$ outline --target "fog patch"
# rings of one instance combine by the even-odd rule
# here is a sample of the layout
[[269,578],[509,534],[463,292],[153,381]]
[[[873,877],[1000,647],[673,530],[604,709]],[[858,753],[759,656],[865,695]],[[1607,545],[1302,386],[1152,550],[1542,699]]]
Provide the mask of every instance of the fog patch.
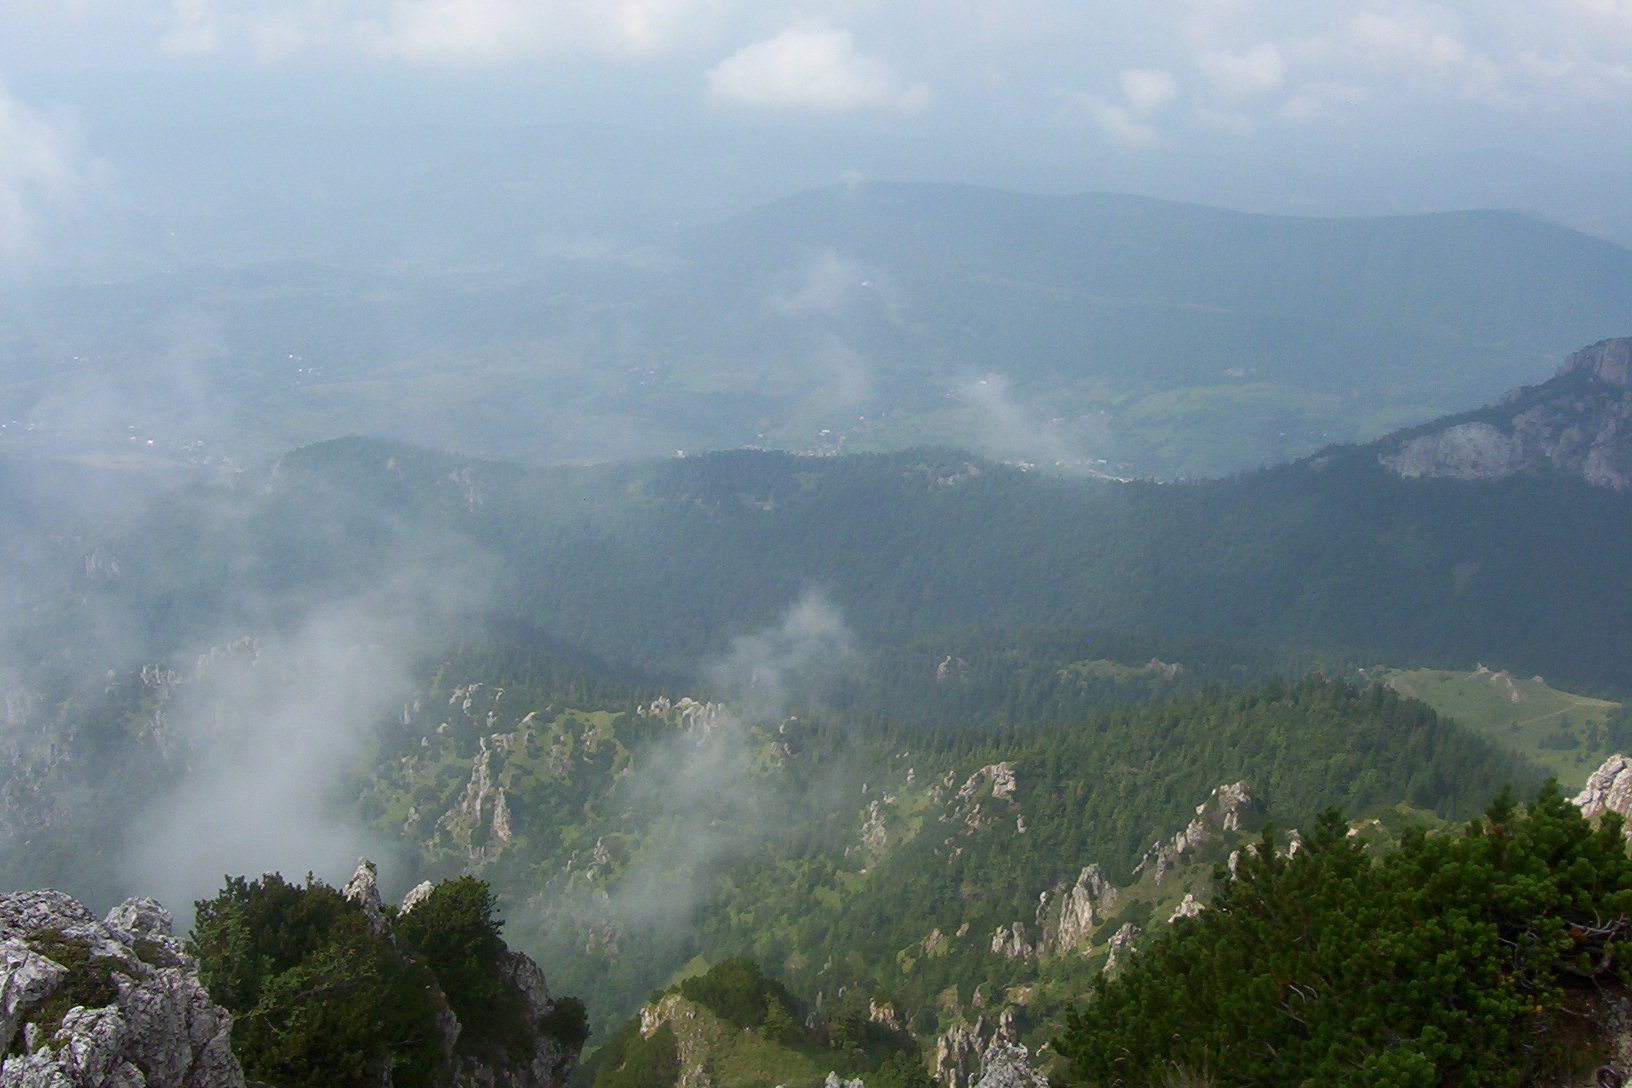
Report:
[[775,285],[767,300],[767,305],[775,312],[786,316],[829,315],[835,314],[857,303],[877,296],[886,286],[884,274],[832,249],[824,249],[810,255],[800,266],[776,276]]
[[706,671],[725,699],[688,718],[680,730],[641,749],[634,777],[625,785],[638,824],[647,830],[648,839],[615,881],[570,907],[581,925],[599,927],[609,918],[620,926],[678,935],[690,927],[693,913],[710,891],[710,877],[719,867],[747,854],[770,839],[800,827],[804,800],[825,786],[806,777],[795,784],[779,773],[787,752],[779,737],[797,722],[785,719],[791,706],[837,672],[855,666],[855,642],[839,610],[822,592],[806,592],[774,624],[735,639],[726,653]]
[[727,694],[728,703],[747,721],[769,722],[785,713],[791,699],[811,684],[853,663],[855,655],[854,641],[839,609],[820,591],[808,591],[772,626],[733,640],[725,656],[708,670],[716,686]]
[[1105,470],[1112,447],[1112,431],[1105,417],[1091,414],[1068,418],[1050,416],[1044,407],[1017,397],[1006,375],[993,373],[963,382],[952,390],[952,397],[968,409],[972,431],[970,438],[984,455],[1003,461],[1044,466],[1071,474],[1095,474]]
[[872,362],[837,335],[826,334],[816,338],[802,358],[815,387],[804,399],[807,405],[818,411],[841,411],[863,407],[871,401],[875,385],[875,372]]
[[46,233],[53,220],[76,207],[87,193],[92,166],[71,125],[64,119],[36,109],[11,94],[0,77],[0,281],[19,275],[43,255]]
[[183,307],[168,312],[148,330],[148,343],[134,343],[113,356],[91,360],[44,383],[45,392],[26,409],[23,418],[37,448],[73,455],[84,451],[201,463],[208,452],[238,445],[240,405],[217,377],[233,355],[230,331],[220,315],[199,307]]
[[155,730],[161,743],[185,752],[190,766],[180,785],[136,815],[127,863],[127,881],[178,910],[218,889],[224,875],[279,871],[293,878],[310,871],[332,881],[342,881],[362,854],[380,858],[393,849],[350,814],[341,787],[360,761],[382,716],[409,697],[412,687],[408,642],[367,602],[347,602],[313,613],[301,627],[285,636],[235,642],[201,655],[177,716]]

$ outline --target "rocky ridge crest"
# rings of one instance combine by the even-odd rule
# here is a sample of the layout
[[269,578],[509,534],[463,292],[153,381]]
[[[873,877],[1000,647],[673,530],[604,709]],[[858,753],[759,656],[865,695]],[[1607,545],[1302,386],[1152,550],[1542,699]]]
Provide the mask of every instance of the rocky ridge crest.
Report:
[[1632,759],[1618,753],[1609,757],[1589,777],[1584,787],[1572,800],[1588,819],[1594,819],[1610,811],[1628,819],[1628,828],[1632,831]]
[[0,895],[0,1080],[5,1088],[244,1088],[244,1074],[230,1046],[231,1016],[212,1000],[198,979],[198,965],[172,933],[173,916],[152,899],[129,899],[100,921],[79,902],[60,892],[45,890]]
[[[438,1022],[445,1050],[452,1059],[450,1088],[558,1088],[566,1083],[577,1063],[578,1051],[556,1039],[548,1028],[557,1011],[543,971],[533,959],[520,951],[506,949],[499,970],[503,986],[522,998],[523,1016],[534,1044],[527,1053],[506,1055],[510,1060],[497,1064],[476,1057],[454,1055],[454,1047],[463,1028],[445,1000],[441,1001]],[[372,929],[391,938],[391,919],[378,892],[376,865],[363,858],[342,893],[360,906]],[[398,910],[399,915],[409,913],[432,893],[432,886],[427,882],[410,889]]]
[[1528,472],[1551,471],[1578,477],[1592,484],[1622,491],[1632,489],[1632,336],[1601,341],[1571,355],[1552,380],[1508,393],[1497,405],[1383,440],[1377,460],[1400,477],[1493,480]]

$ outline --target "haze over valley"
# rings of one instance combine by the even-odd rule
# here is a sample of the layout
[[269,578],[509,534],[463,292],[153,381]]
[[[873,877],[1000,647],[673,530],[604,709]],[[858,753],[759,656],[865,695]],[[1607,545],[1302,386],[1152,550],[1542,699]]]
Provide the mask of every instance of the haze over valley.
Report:
[[0,1084],[666,1088],[1497,1084],[1573,1088],[1632,1074],[1621,947],[1632,930],[1632,867],[1620,821],[1632,808],[1632,177],[1627,5],[1172,1],[1115,13],[1045,0],[941,6],[664,2],[0,0],[0,945]]

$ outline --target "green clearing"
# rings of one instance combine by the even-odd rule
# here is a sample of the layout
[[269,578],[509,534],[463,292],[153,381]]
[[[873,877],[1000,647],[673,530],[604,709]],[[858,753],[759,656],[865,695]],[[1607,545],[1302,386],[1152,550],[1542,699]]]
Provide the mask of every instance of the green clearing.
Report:
[[1470,672],[1423,669],[1389,671],[1384,682],[1399,693],[1425,702],[1445,717],[1453,718],[1492,742],[1556,775],[1568,791],[1579,788],[1594,769],[1619,746],[1607,726],[1610,715],[1621,707],[1620,703],[1573,694],[1550,687],[1541,677],[1520,678],[1503,671],[1491,671],[1482,667]]

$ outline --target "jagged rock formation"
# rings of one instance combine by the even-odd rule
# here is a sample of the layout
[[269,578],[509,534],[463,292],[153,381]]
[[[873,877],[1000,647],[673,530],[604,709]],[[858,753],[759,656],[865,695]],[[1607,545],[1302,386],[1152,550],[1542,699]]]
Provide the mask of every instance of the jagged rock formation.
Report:
[[1030,959],[1035,952],[1027,937],[1027,930],[1024,922],[1015,922],[1007,926],[1001,926],[996,930],[991,943],[991,953],[1009,960]]
[[970,1088],[983,1074],[985,1056],[994,1049],[1018,1046],[1020,1012],[1012,1006],[1004,1009],[995,1019],[979,1014],[971,1021],[960,1015],[948,1030],[937,1038],[935,1058],[935,1076],[941,1088]]
[[1006,823],[1012,817],[1017,819],[1018,809],[1014,797],[1018,784],[1013,763],[1006,761],[982,767],[969,777],[957,791],[952,801],[951,811],[941,820],[959,822],[970,831],[982,831],[1000,821]]
[[1171,924],[1181,918],[1192,917],[1202,912],[1205,908],[1201,902],[1195,898],[1194,894],[1187,892],[1183,899],[1168,918],[1168,923]]
[[894,1003],[887,1002],[881,1003],[875,998],[869,1000],[868,1021],[899,1035],[909,1035],[908,1020]]
[[1151,870],[1158,885],[1180,861],[1203,845],[1221,840],[1225,834],[1240,831],[1242,816],[1255,808],[1257,803],[1244,781],[1217,787],[1209,798],[1196,808],[1196,815],[1185,829],[1169,840],[1155,844],[1134,869],[1137,875]]
[[1093,864],[1082,869],[1075,883],[1068,887],[1062,883],[1040,894],[1035,925],[1039,932],[1037,951],[1042,957],[1086,949],[1098,925],[1116,909],[1121,892],[1109,881],[1101,865]]
[[1589,777],[1583,789],[1572,800],[1588,819],[1593,819],[1607,812],[1614,812],[1628,819],[1629,837],[1632,837],[1632,760],[1621,754],[1615,754],[1606,759]]
[[643,1038],[650,1038],[665,1026],[674,1034],[679,1070],[675,1088],[710,1088],[711,1082],[706,1069],[709,1057],[726,1049],[730,1040],[738,1030],[678,993],[668,993],[655,1002],[647,1004],[640,1011],[640,1033]]
[[31,891],[0,896],[0,1052],[6,1055],[0,1069],[0,1086],[11,1088],[133,1088],[148,1085],[170,1088],[243,1088],[243,1072],[230,1047],[231,1016],[214,1003],[198,979],[198,965],[172,933],[172,915],[151,899],[129,899],[100,922],[82,904],[58,891]]
[[436,831],[461,844],[473,864],[494,860],[513,837],[507,793],[497,779],[495,759],[501,763],[512,752],[522,734],[516,734],[496,734],[479,738],[478,750],[466,788],[454,804],[437,822]]
[[477,1058],[467,1057],[457,1063],[452,1088],[563,1088],[576,1067],[579,1047],[565,1044],[550,1033],[549,1025],[556,1012],[556,1002],[551,998],[545,976],[535,961],[520,951],[510,950],[500,969],[503,984],[523,996],[526,1023],[535,1042],[527,1061],[510,1063],[500,1068]]
[[[1113,970],[1118,952],[1126,949],[1141,933],[1137,926],[1123,925],[1107,938],[1105,928],[1132,897],[1169,901],[1180,892],[1169,883],[1170,892],[1159,890],[1175,871],[1185,866],[1185,878],[1193,883],[1195,862],[1206,860],[1206,847],[1227,843],[1243,830],[1243,818],[1260,807],[1245,782],[1220,785],[1195,809],[1195,815],[1180,833],[1153,844],[1135,868],[1135,883],[1124,889],[1113,884],[1098,863],[1084,867],[1073,884],[1059,883],[1040,893],[1033,930],[1020,921],[997,927],[990,941],[990,953],[1010,961],[1050,958],[1063,955],[1088,955],[1100,949],[1110,953],[1105,969]],[[1200,913],[1206,906],[1191,890],[1185,890],[1167,917],[1168,922]],[[1233,853],[1228,860],[1233,874],[1236,857]]]
[[989,1048],[983,1056],[981,1074],[971,1088],[1049,1088],[1047,1079],[1033,1064],[1029,1049],[1023,1045],[1000,1043]]
[[1384,467],[1405,478],[1440,477],[1481,480],[1497,479],[1524,472],[1555,471],[1579,477],[1593,484],[1624,491],[1632,487],[1632,337],[1605,340],[1572,354],[1552,380],[1509,393],[1498,405],[1384,440],[1377,458]]
[[1137,926],[1130,922],[1123,924],[1111,937],[1108,942],[1109,956],[1104,968],[1106,973],[1113,973],[1119,968],[1121,959],[1130,953],[1144,932]]

